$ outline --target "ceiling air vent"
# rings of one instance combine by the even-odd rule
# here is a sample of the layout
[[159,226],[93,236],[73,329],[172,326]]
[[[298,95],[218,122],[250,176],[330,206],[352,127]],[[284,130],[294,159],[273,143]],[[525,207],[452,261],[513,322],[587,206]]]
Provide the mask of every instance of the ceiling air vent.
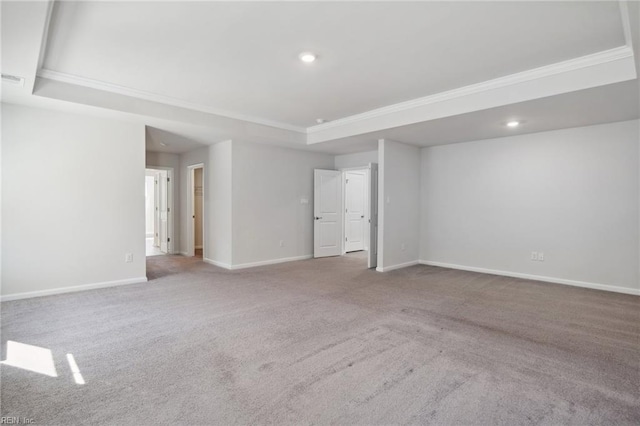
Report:
[[21,87],[25,86],[24,85],[24,78],[12,75],[4,74],[2,74],[2,82],[10,84]]

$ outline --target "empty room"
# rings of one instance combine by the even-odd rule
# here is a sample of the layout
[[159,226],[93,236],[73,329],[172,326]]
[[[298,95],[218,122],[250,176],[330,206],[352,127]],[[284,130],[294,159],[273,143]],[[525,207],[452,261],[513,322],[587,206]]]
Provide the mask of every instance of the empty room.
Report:
[[1,1],[0,424],[66,425],[395,424],[469,425],[640,425],[640,2],[634,1],[160,1]]

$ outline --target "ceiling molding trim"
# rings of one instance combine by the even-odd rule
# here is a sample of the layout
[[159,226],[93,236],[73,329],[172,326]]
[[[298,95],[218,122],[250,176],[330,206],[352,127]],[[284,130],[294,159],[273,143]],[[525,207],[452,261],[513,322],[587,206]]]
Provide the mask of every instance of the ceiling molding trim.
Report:
[[48,0],[47,10],[47,14],[45,20],[45,24],[43,30],[42,38],[39,55],[38,64],[38,70],[43,68],[44,62],[45,60],[48,43],[50,25],[52,17],[55,4],[55,0]]
[[189,102],[170,97],[144,91],[86,78],[42,68],[37,73],[38,77],[56,81],[127,96],[172,106],[242,121],[276,128],[305,134],[307,129],[300,127],[284,123],[244,115],[221,110],[203,105]]
[[391,105],[317,125],[307,128],[307,133],[311,134],[337,128],[342,126],[376,118],[380,118],[392,114],[407,111],[432,104],[451,100],[471,95],[503,88],[547,77],[574,71],[623,59],[633,57],[633,51],[628,45],[615,48],[537,68],[479,83],[470,85],[444,92]]
[[620,11],[624,37],[626,46],[632,49],[633,47],[630,18],[627,1],[623,0],[618,1]]

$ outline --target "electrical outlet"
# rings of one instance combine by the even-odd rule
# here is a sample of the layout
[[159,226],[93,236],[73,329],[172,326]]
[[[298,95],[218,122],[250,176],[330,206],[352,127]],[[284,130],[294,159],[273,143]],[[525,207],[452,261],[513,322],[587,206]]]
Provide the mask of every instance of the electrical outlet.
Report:
[[538,261],[544,261],[544,252],[538,252]]
[[282,247],[284,247],[284,240],[280,240],[279,242],[279,246]]
[[537,261],[538,259],[538,252],[532,251],[531,254],[531,260],[533,261]]
[[133,254],[131,253],[126,253],[125,256],[125,262],[128,263],[134,262],[133,261]]

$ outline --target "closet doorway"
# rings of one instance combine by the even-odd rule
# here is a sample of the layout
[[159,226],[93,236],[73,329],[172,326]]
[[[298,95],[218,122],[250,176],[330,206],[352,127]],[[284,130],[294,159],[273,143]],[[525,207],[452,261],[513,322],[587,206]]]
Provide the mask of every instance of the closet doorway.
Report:
[[204,190],[205,174],[204,164],[200,163],[188,167],[188,174],[189,180],[188,191],[189,197],[188,204],[190,208],[190,216],[188,234],[188,248],[187,255],[204,258],[205,243],[204,232],[205,225],[204,220],[204,208],[205,204],[204,195]]

